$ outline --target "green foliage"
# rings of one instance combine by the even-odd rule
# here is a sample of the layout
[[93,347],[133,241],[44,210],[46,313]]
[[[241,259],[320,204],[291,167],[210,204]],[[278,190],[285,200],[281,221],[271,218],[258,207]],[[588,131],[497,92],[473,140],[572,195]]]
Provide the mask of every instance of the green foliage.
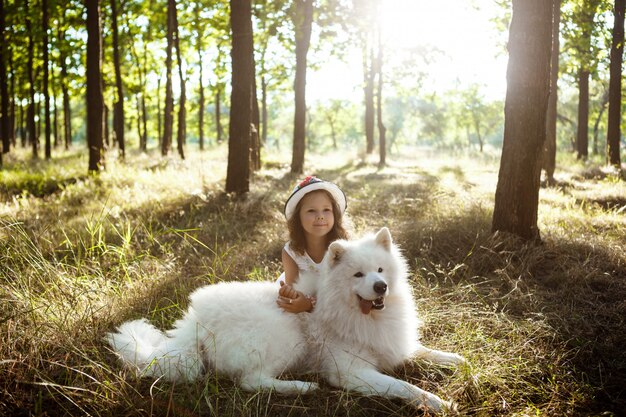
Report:
[[360,115],[360,107],[346,100],[335,99],[325,103],[318,102],[315,108],[312,108],[308,123],[308,134],[307,143],[310,151],[319,152],[342,149],[354,149],[360,147],[363,134],[363,128]]
[[[449,91],[433,94],[427,77],[433,62],[445,53],[434,46],[416,43],[416,47],[405,50],[385,49],[383,119],[387,127],[389,151],[393,154],[404,145],[434,145],[440,148],[458,149],[500,146],[503,127],[502,105],[504,97],[485,97],[483,85],[459,85]],[[188,100],[188,143],[195,146],[199,132],[198,115],[200,63],[203,69],[205,137],[211,146],[216,146],[217,129],[215,100],[217,95],[222,111],[221,127],[228,126],[230,90],[230,37],[229,6],[227,0],[196,0],[187,3],[177,2],[181,36],[181,48]],[[142,128],[140,105],[146,103],[148,149],[157,146],[163,114],[166,9],[164,0],[119,0],[120,47],[126,106],[125,111],[128,148],[137,148]],[[604,152],[606,114],[603,110],[608,73],[607,68],[613,3],[608,0],[562,0],[561,77],[559,81],[559,150],[569,150],[576,119],[576,75],[582,65],[592,70],[590,120],[590,133],[598,137],[598,153]],[[254,0],[253,19],[258,100],[262,100],[262,85],[266,90],[268,149],[290,149],[293,135],[293,80],[295,62],[293,17],[294,1]],[[56,98],[54,105],[58,111],[58,129],[62,132],[61,86],[69,88],[73,140],[85,141],[85,7],[77,0],[50,0],[51,88]],[[355,60],[355,55],[346,53],[351,49],[365,47],[374,26],[379,1],[324,0],[316,2],[313,39],[309,61],[310,70],[323,67],[331,59]],[[5,8],[7,14],[11,93],[16,103],[16,125],[18,144],[22,138],[21,120],[28,104],[27,55],[29,47],[25,24],[26,15],[31,19],[35,53],[36,101],[41,101],[41,0],[30,0],[26,11],[23,1],[9,0]],[[364,147],[362,91],[356,91],[350,100],[337,97],[341,102],[309,103],[308,150],[322,152],[335,147]],[[110,1],[102,1],[103,10],[105,99],[110,111],[115,96],[110,14]],[[510,17],[510,1],[497,0],[492,21],[499,32],[497,41],[505,45]],[[61,76],[61,58],[67,64],[68,75]],[[472,0],[472,8],[487,8],[482,2]],[[24,188],[47,188],[34,183]],[[364,76],[359,72],[352,76],[360,81]],[[108,127],[112,126],[112,115],[109,111]]]
[[466,148],[480,150],[488,146],[497,148],[501,146],[503,126],[503,101],[486,98],[477,85],[471,85],[466,88],[450,91],[444,94],[414,95],[407,94],[399,97],[392,97],[386,100],[385,111],[391,150],[397,145],[429,145],[442,149],[462,149]]
[[608,65],[608,49],[606,45],[610,45],[610,33],[608,29],[606,15],[611,9],[612,2],[605,0],[562,0],[562,20],[561,31],[564,42],[561,48],[562,53],[560,63],[561,71],[576,80],[579,70],[584,69],[589,71],[596,79],[598,70],[602,65],[605,69]]

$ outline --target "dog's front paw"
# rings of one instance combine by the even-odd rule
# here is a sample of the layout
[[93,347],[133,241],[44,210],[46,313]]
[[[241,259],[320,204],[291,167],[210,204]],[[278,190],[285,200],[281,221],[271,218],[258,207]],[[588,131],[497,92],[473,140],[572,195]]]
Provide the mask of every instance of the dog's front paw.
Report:
[[425,392],[419,402],[419,407],[433,413],[437,413],[438,414],[446,410],[448,410],[452,407],[451,403],[442,399],[436,395],[426,392]]
[[437,363],[444,365],[454,365],[458,366],[467,363],[466,359],[460,355],[454,353],[444,352],[440,352],[437,359]]
[[468,363],[467,362],[467,360],[463,357],[460,355],[452,353],[450,359],[448,363],[456,365],[460,365]]
[[319,390],[320,388],[319,384],[314,382],[306,382],[303,386],[302,392],[303,394]]

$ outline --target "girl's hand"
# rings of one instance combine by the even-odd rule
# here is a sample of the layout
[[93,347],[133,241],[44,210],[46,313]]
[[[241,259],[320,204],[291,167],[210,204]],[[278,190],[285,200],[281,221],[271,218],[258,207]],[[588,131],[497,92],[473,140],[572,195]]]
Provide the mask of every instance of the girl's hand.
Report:
[[302,293],[293,289],[293,287],[281,283],[281,287],[279,291],[279,296],[277,300],[278,306],[287,312],[296,313],[311,311],[313,306],[310,300]]
[[285,283],[281,281],[280,286],[281,284],[281,288],[279,290],[279,296],[284,298],[293,299],[297,298],[297,296],[298,292],[290,285],[286,284]]

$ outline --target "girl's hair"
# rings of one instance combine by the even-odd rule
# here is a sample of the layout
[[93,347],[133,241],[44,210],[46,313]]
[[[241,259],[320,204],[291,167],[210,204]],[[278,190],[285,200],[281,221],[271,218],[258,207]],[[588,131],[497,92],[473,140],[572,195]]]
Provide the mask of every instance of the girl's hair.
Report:
[[[303,199],[298,204],[294,213],[288,221],[287,223],[290,240],[290,246],[297,254],[304,255],[306,248],[306,240],[303,226],[302,226],[299,215]],[[315,190],[309,194],[320,192],[326,193],[332,204],[334,220],[334,224],[332,228],[326,236],[326,247],[328,247],[333,241],[341,239],[348,239],[348,234],[343,225],[342,213],[338,204],[329,192],[325,190]]]

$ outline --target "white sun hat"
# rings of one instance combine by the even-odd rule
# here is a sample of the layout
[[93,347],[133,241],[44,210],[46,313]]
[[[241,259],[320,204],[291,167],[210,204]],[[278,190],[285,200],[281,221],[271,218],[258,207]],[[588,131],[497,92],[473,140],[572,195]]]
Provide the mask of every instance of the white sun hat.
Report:
[[307,194],[313,191],[322,190],[329,192],[337,204],[342,214],[343,214],[347,206],[347,202],[345,194],[338,186],[330,182],[322,180],[313,176],[308,176],[296,186],[290,196],[287,200],[284,207],[284,213],[287,220],[291,219],[300,200]]

